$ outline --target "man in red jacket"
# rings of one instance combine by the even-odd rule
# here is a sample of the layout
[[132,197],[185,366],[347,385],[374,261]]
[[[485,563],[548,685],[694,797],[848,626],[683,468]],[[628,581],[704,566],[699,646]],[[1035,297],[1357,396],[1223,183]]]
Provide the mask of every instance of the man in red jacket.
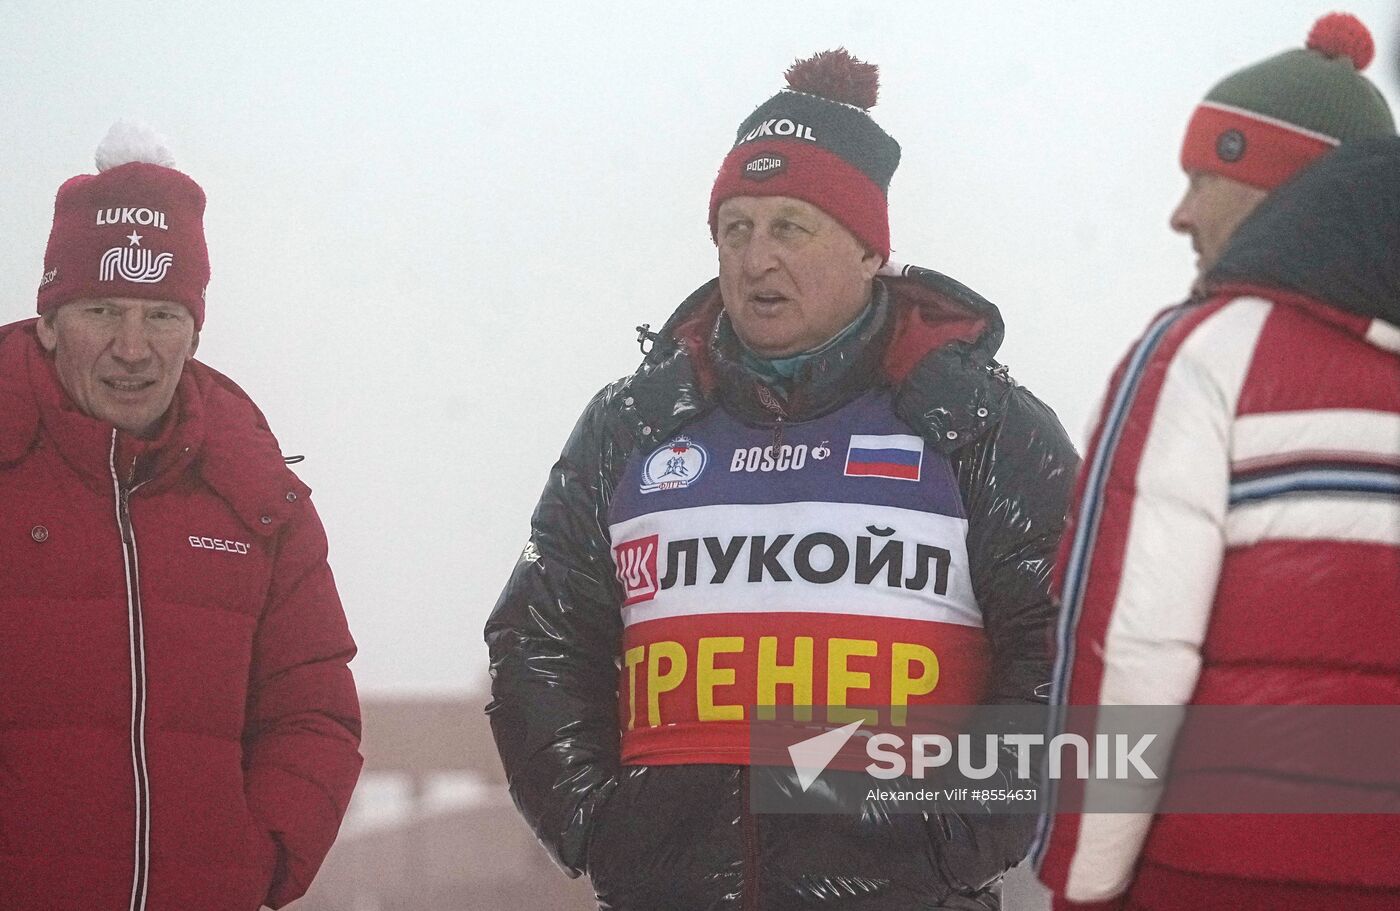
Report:
[[283,905],[304,893],[334,839],[359,771],[359,710],[348,663],[355,651],[326,559],[327,541],[305,486],[289,471],[260,411],[232,381],[195,360],[209,270],[202,225],[205,196],[148,130],[118,123],[97,151],[98,174],[76,176],[60,187],[38,295],[38,317],[0,328],[0,889],[7,911],[72,908],[142,911],[246,911]]
[[[1053,699],[1068,706],[1400,706],[1400,290],[1400,140],[1385,100],[1359,72],[1373,56],[1370,35],[1354,17],[1334,13],[1318,21],[1304,49],[1289,51],[1223,79],[1193,114],[1181,155],[1191,186],[1171,220],[1201,254],[1196,297],[1159,315],[1115,372],[1081,473],[1056,575],[1062,605]],[[1034,855],[1059,909],[1376,909],[1400,907],[1400,828],[1385,814],[1069,813],[1044,819]],[[1149,795],[1157,808],[1205,782],[1277,793],[1298,785],[1298,769],[1283,766],[1302,746],[1297,736],[1283,749],[1222,762],[1217,749],[1178,749],[1170,782]],[[1308,794],[1368,794],[1379,807],[1400,798],[1400,789],[1367,778],[1353,758],[1307,777]],[[1305,709],[1247,713],[1232,716],[1241,742],[1277,742],[1282,719],[1297,719]],[[1188,725],[1177,747],[1197,743]],[[1216,766],[1203,776],[1193,760]]]

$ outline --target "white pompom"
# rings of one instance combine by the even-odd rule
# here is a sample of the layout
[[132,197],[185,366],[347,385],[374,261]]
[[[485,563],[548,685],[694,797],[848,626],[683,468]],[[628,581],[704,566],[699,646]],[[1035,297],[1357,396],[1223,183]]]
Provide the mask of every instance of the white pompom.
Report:
[[164,139],[151,127],[143,123],[118,119],[96,149],[95,159],[99,173],[130,162],[143,162],[173,168],[175,161]]

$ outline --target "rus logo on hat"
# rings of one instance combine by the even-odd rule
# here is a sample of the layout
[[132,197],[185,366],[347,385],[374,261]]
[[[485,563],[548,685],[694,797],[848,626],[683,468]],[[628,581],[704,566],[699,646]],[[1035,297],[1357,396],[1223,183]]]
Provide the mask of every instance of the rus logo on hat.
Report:
[[139,247],[143,236],[133,232],[129,237],[129,247],[112,247],[103,254],[100,265],[100,281],[121,280],[138,283],[156,283],[163,280],[173,263],[173,254],[166,252],[155,254],[153,250]]

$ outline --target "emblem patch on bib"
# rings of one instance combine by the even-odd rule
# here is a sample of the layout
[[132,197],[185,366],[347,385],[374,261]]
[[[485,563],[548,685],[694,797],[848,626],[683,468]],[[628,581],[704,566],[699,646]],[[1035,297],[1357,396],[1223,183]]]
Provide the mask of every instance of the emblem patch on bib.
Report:
[[708,452],[701,446],[685,436],[679,436],[651,453],[643,464],[640,492],[645,493],[686,488],[695,482],[704,471],[709,461]]

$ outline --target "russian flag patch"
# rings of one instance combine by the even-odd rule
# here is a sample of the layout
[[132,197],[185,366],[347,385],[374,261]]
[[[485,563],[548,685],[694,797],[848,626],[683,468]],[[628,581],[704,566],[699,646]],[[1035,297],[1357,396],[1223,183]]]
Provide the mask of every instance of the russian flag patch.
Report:
[[848,476],[878,477],[919,482],[924,445],[922,437],[904,434],[889,435],[851,435],[849,444],[844,474]]

